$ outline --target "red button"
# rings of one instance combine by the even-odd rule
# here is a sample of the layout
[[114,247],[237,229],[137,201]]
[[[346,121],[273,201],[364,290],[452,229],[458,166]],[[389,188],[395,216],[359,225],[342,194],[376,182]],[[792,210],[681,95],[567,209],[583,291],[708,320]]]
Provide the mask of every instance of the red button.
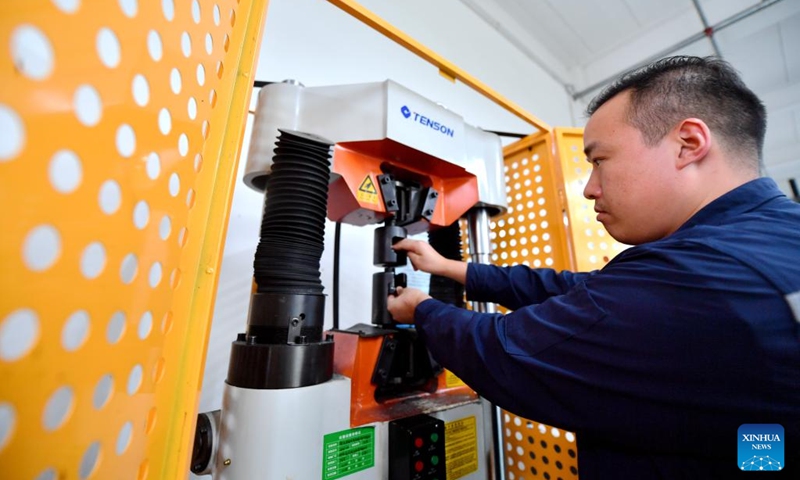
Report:
[[417,461],[415,464],[415,469],[417,472],[421,472],[423,470],[424,466],[423,462],[421,461]]
[[422,439],[422,438],[419,438],[419,437],[414,440],[414,444],[417,449],[422,448],[422,447],[424,443]]

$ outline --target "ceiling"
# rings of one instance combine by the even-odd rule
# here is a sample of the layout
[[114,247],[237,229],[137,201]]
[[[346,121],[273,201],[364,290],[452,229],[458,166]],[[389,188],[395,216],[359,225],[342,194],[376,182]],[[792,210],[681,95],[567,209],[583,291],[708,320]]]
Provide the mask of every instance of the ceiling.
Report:
[[[460,0],[515,46],[562,84],[581,106],[585,105],[609,79],[624,71],[663,56],[682,54],[706,56],[716,52],[740,71],[745,81],[761,98],[767,107],[769,124],[765,146],[765,161],[768,174],[777,180],[783,190],[789,193],[788,178],[796,178],[800,183],[800,0],[602,0]],[[716,27],[711,39],[703,34],[705,27],[701,14],[705,17],[706,25]],[[576,124],[586,119],[576,118]]]

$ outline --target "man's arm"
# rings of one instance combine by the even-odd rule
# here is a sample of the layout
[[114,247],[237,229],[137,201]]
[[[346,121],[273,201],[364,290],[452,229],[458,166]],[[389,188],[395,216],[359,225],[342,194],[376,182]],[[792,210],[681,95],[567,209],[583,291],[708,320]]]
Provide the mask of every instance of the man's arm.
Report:
[[468,299],[478,301],[486,301],[500,304],[511,309],[516,309],[526,305],[542,302],[552,296],[564,294],[587,277],[588,273],[557,272],[551,269],[534,269],[524,266],[504,268],[488,265],[483,265],[448,259],[440,255],[432,246],[422,241],[404,239],[393,246],[394,249],[408,252],[408,257],[415,269],[452,279],[465,285]]

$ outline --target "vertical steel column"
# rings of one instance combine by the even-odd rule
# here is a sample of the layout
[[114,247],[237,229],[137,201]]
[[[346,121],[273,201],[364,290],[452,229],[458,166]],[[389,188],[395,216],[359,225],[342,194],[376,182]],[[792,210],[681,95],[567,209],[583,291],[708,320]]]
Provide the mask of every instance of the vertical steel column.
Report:
[[[486,460],[492,480],[505,480],[505,475],[502,434],[500,427],[502,425],[501,410],[483,398],[482,404],[484,423],[484,444],[493,446],[486,453]],[[484,208],[475,208],[468,213],[468,233],[470,257],[472,263],[491,264],[490,216],[488,210]],[[474,311],[485,313],[496,313],[496,304],[485,302],[471,302],[471,306]]]

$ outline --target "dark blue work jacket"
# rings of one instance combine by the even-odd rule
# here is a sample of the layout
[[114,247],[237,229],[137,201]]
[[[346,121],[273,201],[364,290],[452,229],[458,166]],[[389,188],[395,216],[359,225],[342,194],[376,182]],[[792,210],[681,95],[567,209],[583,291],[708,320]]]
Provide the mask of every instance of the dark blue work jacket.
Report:
[[519,416],[577,432],[580,480],[607,479],[760,478],[764,474],[740,471],[737,462],[737,430],[741,424],[781,424],[785,430],[785,468],[764,478],[800,478],[800,206],[786,198],[771,179],[763,178],[748,183],[711,202],[668,238],[626,249],[599,271],[587,273],[469,264],[466,289],[470,300],[495,302],[515,311],[509,314],[483,314],[456,308],[433,299],[422,302],[415,311],[416,326],[435,359],[489,400]]

